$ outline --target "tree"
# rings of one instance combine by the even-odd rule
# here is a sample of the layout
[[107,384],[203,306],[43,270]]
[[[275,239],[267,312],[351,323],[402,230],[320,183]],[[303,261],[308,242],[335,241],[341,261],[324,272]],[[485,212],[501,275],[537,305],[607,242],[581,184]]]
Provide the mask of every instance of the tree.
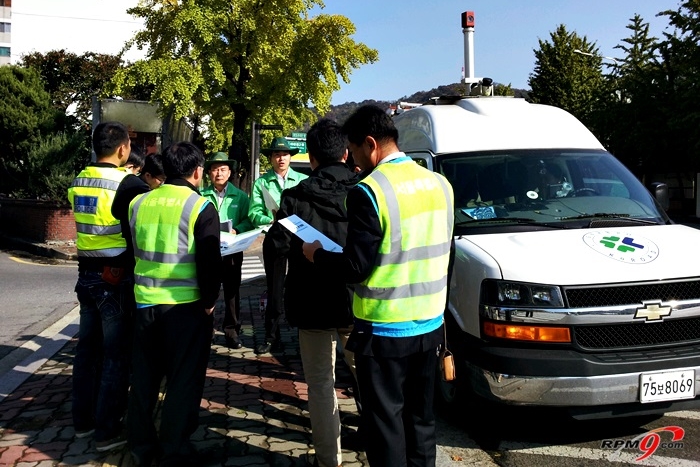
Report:
[[625,52],[624,57],[616,59],[614,73],[608,76],[609,87],[612,91],[601,102],[595,125],[597,135],[614,155],[640,176],[646,171],[651,171],[655,156],[661,153],[665,140],[665,134],[668,130],[666,113],[660,105],[659,90],[656,81],[660,65],[657,49],[659,40],[649,35],[649,24],[644,22],[640,15],[635,15],[626,27],[632,33],[629,37],[622,39],[622,43],[614,47]]
[[41,79],[35,70],[14,66],[2,66],[0,70],[0,166],[0,192],[18,197],[50,199],[65,202],[65,190],[77,171],[77,167],[90,159],[83,135],[70,132],[62,132],[64,124],[63,114],[53,108],[49,93],[44,90]]
[[37,52],[22,56],[21,62],[24,66],[35,68],[44,82],[44,87],[50,94],[54,107],[65,114],[69,113],[75,116],[78,125],[84,129],[89,130],[91,124],[92,102],[92,96],[102,94],[106,85],[123,64],[120,56],[87,52],[80,56],[62,49],[50,51],[45,54]]
[[340,88],[339,79],[348,82],[352,69],[377,60],[377,51],[351,39],[356,27],[347,18],[337,15],[309,16],[309,9],[324,6],[320,0],[283,0],[272,2],[256,0],[146,0],[127,12],[144,20],[146,26],[126,46],[148,50],[146,59],[135,63],[115,76],[115,94],[145,82],[153,83],[153,100],[159,101],[178,118],[200,115],[199,120],[209,120],[207,148],[214,151],[228,146],[230,155],[244,167],[250,166],[246,150],[252,122],[283,125],[286,130],[302,127],[305,122],[315,119],[311,105],[321,114],[328,110],[333,92]]
[[[593,119],[592,115],[599,95],[603,92],[602,61],[594,44],[590,43],[585,36],[581,38],[575,32],[569,33],[564,25],[560,25],[550,36],[551,42],[539,40],[539,50],[535,49],[535,68],[528,81],[531,88],[530,97],[533,102],[557,106],[570,112],[590,128]],[[579,50],[591,56],[578,54],[573,50]]]
[[700,172],[700,110],[700,90],[698,86],[700,79],[700,3],[696,0],[687,0],[680,3],[677,10],[662,11],[659,15],[668,16],[670,25],[674,28],[672,33],[664,33],[664,39],[659,45],[659,52],[663,59],[663,69],[656,77],[656,82],[663,97],[668,119],[668,154],[674,156],[676,168],[691,172]]

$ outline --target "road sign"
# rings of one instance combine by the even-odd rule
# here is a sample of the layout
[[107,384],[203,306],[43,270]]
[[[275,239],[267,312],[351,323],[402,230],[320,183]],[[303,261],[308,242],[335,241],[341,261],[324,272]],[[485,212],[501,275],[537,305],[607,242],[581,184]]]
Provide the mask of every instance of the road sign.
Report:
[[304,140],[299,140],[289,139],[288,137],[288,142],[290,147],[293,148],[298,148],[300,153],[305,153],[307,152],[306,147],[306,141]]
[[292,132],[291,134],[291,138],[306,139],[306,133],[304,132]]

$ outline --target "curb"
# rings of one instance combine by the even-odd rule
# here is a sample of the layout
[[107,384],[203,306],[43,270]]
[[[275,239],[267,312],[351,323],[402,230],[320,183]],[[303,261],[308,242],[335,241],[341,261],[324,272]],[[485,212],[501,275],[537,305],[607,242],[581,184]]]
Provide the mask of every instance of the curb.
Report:
[[78,260],[77,254],[69,253],[64,252],[50,245],[39,244],[16,238],[7,236],[0,234],[0,247],[19,250],[39,256],[56,259],[76,261]]

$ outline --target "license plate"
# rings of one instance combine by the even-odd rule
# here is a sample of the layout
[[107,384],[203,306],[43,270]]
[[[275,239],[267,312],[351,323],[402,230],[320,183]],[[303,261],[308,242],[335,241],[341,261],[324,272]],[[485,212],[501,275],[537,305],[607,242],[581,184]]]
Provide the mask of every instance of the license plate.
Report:
[[640,379],[640,399],[641,403],[686,399],[695,397],[695,375],[693,369],[686,369],[666,372],[648,373],[642,373]]

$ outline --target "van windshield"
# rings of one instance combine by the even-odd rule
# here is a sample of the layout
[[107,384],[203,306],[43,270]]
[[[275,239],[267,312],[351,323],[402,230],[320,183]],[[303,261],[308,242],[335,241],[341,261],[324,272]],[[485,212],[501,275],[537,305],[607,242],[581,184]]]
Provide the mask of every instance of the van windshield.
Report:
[[453,154],[437,156],[435,168],[451,182],[455,194],[456,224],[459,229],[488,226],[502,228],[510,224],[562,228],[577,228],[590,226],[593,219],[618,218],[633,222],[660,224],[667,223],[668,218],[658,206],[651,194],[624,165],[605,151],[553,150],[514,150],[506,151]]

